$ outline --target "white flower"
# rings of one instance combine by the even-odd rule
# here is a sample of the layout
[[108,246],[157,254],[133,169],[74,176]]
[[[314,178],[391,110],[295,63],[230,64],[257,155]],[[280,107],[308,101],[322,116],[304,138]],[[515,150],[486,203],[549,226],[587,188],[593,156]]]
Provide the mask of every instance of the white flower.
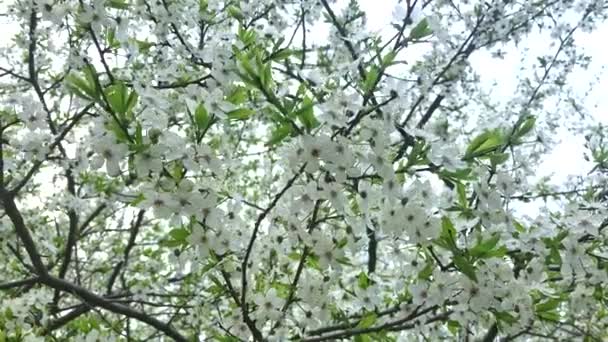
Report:
[[325,150],[329,147],[330,143],[329,137],[325,136],[314,136],[306,135],[301,138],[301,151],[299,148],[300,153],[299,160],[300,163],[304,162],[307,163],[306,172],[312,173],[318,170],[321,159],[326,156],[327,151]]
[[400,207],[391,205],[384,205],[380,219],[380,227],[384,233],[397,236],[401,234],[404,228],[404,224],[403,217],[400,213],[401,209]]
[[369,153],[365,159],[366,162],[373,166],[375,170],[379,176],[385,179],[391,179],[391,180],[395,178],[394,171],[391,163],[385,158],[380,154],[373,153]]
[[437,205],[437,198],[435,195],[431,185],[427,179],[424,183],[417,179],[413,183],[408,186],[405,194],[404,195],[408,202],[411,201],[415,201],[425,208],[431,208]]
[[[424,217],[420,223],[415,219],[415,223],[409,224],[405,227],[408,233],[409,241],[414,244],[425,244],[429,242],[429,239],[433,239],[438,237],[440,233],[441,229],[441,225],[439,219],[433,217],[424,219]],[[411,215],[406,217],[411,218]]]
[[29,134],[24,137],[21,143],[21,148],[24,154],[24,160],[44,160],[50,151],[48,146],[46,145],[46,141],[50,140],[49,134]]
[[334,208],[340,213],[344,213],[344,205],[346,201],[344,194],[344,190],[340,184],[336,182],[327,183],[323,182],[321,185],[322,189],[320,193],[321,197],[329,200]]
[[135,154],[135,166],[137,173],[140,177],[147,177],[150,172],[159,173],[162,169],[162,147],[158,145],[152,145],[147,149],[139,153]]
[[599,235],[599,228],[602,224],[603,218],[602,216],[592,212],[578,212],[574,215],[566,219],[566,223],[571,227],[571,230],[577,234],[583,235],[588,234],[595,236]]
[[251,332],[249,328],[244,321],[243,317],[242,317],[240,312],[239,312],[229,318],[227,325],[231,334],[244,341],[248,341],[251,337]]
[[237,108],[233,104],[229,102],[224,100],[224,95],[220,87],[214,89],[211,93],[206,92],[205,97],[204,105],[209,115],[215,115],[221,118],[226,118],[225,114]]
[[52,0],[37,0],[36,2],[38,9],[38,11],[42,14],[42,18],[50,21],[57,25],[60,25],[67,12],[67,7],[65,4],[61,4]]
[[[408,10],[407,6],[409,6],[404,2],[400,2],[395,5],[392,12],[392,19],[395,21],[401,21],[406,18],[408,14]],[[420,7],[422,6],[417,6],[414,1],[414,5],[411,9],[411,13],[409,13],[409,19],[414,23],[421,19],[422,13]]]
[[207,225],[212,228],[222,228],[220,227],[222,212],[217,207],[217,196],[213,193],[208,193],[207,195],[196,203],[198,210],[196,214],[198,220],[203,222]]
[[128,38],[129,18],[124,16],[116,18],[117,26],[115,36],[117,41],[124,44],[128,44]]
[[275,288],[270,288],[265,294],[257,293],[254,297],[254,301],[257,306],[256,313],[257,317],[263,320],[277,320],[281,315],[281,309],[284,304],[285,300],[279,297]]
[[354,291],[356,299],[356,303],[357,307],[370,311],[374,311],[374,308],[379,307],[382,303],[382,298],[379,294],[381,293],[380,289],[375,285],[372,285],[364,289],[358,286],[356,286]]
[[415,204],[407,204],[400,212],[401,222],[409,233],[416,236],[415,232],[421,230],[421,228],[426,221],[427,216],[423,208]]
[[22,107],[23,106],[22,110],[18,111],[17,112],[18,117],[25,123],[26,127],[30,129],[30,130],[43,129],[47,126],[45,115],[43,109],[39,103],[31,98],[32,97],[28,97],[23,99]]
[[429,297],[429,290],[428,286],[429,285],[424,282],[420,282],[410,285],[409,289],[412,296],[412,300],[415,305],[421,305],[425,303],[428,299]]
[[466,167],[466,165],[459,157],[459,151],[455,146],[441,145],[439,143],[435,143],[431,145],[431,152],[429,156],[429,160],[435,164],[442,166],[448,171],[454,172]]
[[178,191],[174,194],[174,199],[176,203],[176,214],[185,216],[190,217],[197,214],[200,208],[198,205],[203,199],[202,193],[186,191],[178,188]]
[[336,268],[338,265],[337,260],[344,255],[344,251],[336,247],[331,238],[325,236],[321,236],[320,240],[317,240],[315,244],[314,249],[315,254],[319,257],[319,263],[322,268],[326,269],[331,266],[331,267]]
[[103,27],[110,27],[115,24],[110,18],[107,13],[105,7],[105,0],[94,0],[92,4],[90,5],[86,3],[83,4],[83,11],[79,14],[78,19],[81,23],[86,24],[90,24],[92,29],[95,34],[100,34]]
[[208,146],[203,144],[195,147],[195,158],[198,162],[203,170],[209,170],[215,174],[219,176],[224,175],[225,171],[221,160],[216,157],[214,151]]
[[499,172],[497,173],[496,182],[496,188],[504,195],[508,197],[509,196],[514,194],[516,189],[515,190],[515,185],[513,179],[508,173],[503,172]]
[[317,188],[317,184],[314,182],[310,182],[305,185],[295,185],[291,193],[294,200],[290,204],[290,212],[296,215],[300,213],[308,214],[312,209],[316,201],[320,198],[321,194]]
[[105,135],[97,141],[93,146],[93,148],[96,154],[91,161],[91,166],[93,169],[97,169],[105,163],[107,174],[113,177],[120,175],[121,172],[120,167],[120,162],[124,160],[128,153],[128,147],[125,145],[120,143],[106,135]]
[[192,230],[192,234],[188,236],[187,240],[191,245],[196,247],[198,251],[199,256],[202,260],[206,259],[210,255],[210,251],[212,251],[216,241],[213,236],[200,225],[196,225]]
[[158,192],[153,190],[148,190],[143,193],[145,199],[138,204],[139,208],[145,209],[152,208],[155,217],[160,218],[168,218],[174,213],[177,206],[177,202],[172,198],[170,194]]
[[535,258],[531,260],[521,272],[524,278],[528,284],[532,285],[541,284],[547,277],[544,271],[545,266],[543,262],[539,258]]
[[479,207],[485,209],[489,209],[490,211],[494,211],[502,208],[502,201],[500,196],[495,190],[490,188],[484,180],[482,182],[474,184],[474,189],[477,196],[479,200]]

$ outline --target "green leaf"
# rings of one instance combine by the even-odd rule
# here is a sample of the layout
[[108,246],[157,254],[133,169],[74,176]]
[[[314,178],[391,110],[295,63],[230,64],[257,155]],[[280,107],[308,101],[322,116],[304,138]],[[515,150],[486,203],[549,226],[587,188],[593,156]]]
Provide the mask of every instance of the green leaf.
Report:
[[510,154],[506,153],[493,153],[493,154],[489,156],[490,160],[491,163],[494,168],[498,165],[502,164],[503,163],[509,159]]
[[127,99],[126,108],[126,113],[130,113],[136,105],[138,101],[139,96],[135,90],[132,90],[129,95]]
[[463,159],[468,160],[481,156],[487,153],[495,150],[503,144],[503,139],[500,130],[497,129],[493,130],[487,131],[479,135],[470,142]]
[[474,266],[465,256],[459,255],[455,255],[453,259],[454,264],[457,268],[460,271],[464,274],[470,279],[476,282],[477,282],[477,279]]
[[364,81],[363,88],[364,92],[371,92],[380,74],[380,70],[377,66],[373,65],[372,65],[365,75],[365,79]]
[[554,311],[545,311],[537,313],[537,316],[542,320],[553,322],[559,322],[560,318],[560,316],[558,312]]
[[241,20],[245,19],[245,17],[242,12],[239,8],[233,5],[229,5],[231,6],[228,6],[227,11],[230,16],[240,21]]
[[455,335],[459,332],[460,328],[460,324],[458,321],[452,320],[448,320],[447,325],[449,331],[454,335]]
[[109,47],[113,49],[120,47],[120,42],[116,39],[115,34],[115,28],[107,28],[106,39],[106,41]]
[[308,132],[319,125],[314,114],[314,106],[313,102],[309,97],[305,97],[303,101],[300,109],[295,112],[295,114],[300,121],[306,128]]
[[466,194],[466,190],[464,184],[460,182],[456,182],[456,187],[458,195],[458,199],[459,203],[463,208],[467,208],[468,206],[468,200]]
[[241,108],[234,110],[227,113],[228,118],[235,120],[245,120],[251,117],[256,112],[251,109],[245,108]]
[[519,222],[515,220],[514,219],[513,224],[515,228],[518,232],[523,233],[526,231],[526,228]]
[[562,301],[561,298],[551,298],[546,301],[535,305],[535,312],[538,313],[542,312],[551,311],[555,309],[559,306]]
[[100,89],[98,87],[99,82],[96,70],[94,68],[91,64],[86,64],[83,69],[85,78],[90,87],[94,89],[97,92],[98,96],[101,95]]
[[99,99],[99,95],[96,90],[96,86],[93,84],[89,84],[85,79],[80,77],[73,73],[70,73],[66,78],[66,85],[70,91],[71,91],[77,96],[84,99],[93,101]]
[[441,177],[449,179],[460,180],[471,180],[475,179],[471,175],[472,168],[464,168],[453,172],[442,169],[439,174]]
[[130,141],[130,138],[125,131],[121,125],[115,120],[111,120],[107,122],[106,127],[109,131],[113,132],[118,142],[127,143]]
[[295,51],[291,49],[285,48],[276,51],[272,53],[271,58],[271,60],[276,61],[283,60],[288,58],[292,55],[295,54]]
[[409,39],[412,40],[418,40],[422,38],[426,37],[432,34],[432,31],[429,26],[427,18],[423,18],[410,32]]
[[372,312],[367,312],[362,318],[357,325],[357,328],[368,328],[374,325],[377,320],[377,316],[376,314]]
[[367,273],[362,272],[361,271],[357,277],[357,281],[359,288],[364,289],[368,288],[369,286],[369,279],[366,274]]
[[141,124],[138,123],[137,122],[134,136],[135,140],[135,144],[138,146],[144,145],[143,144],[143,130]]
[[227,95],[226,101],[227,101],[235,105],[239,105],[243,103],[247,100],[248,96],[248,88],[243,86],[236,86],[228,96]]
[[339,257],[335,259],[337,263],[348,266],[353,266],[352,262],[346,257]]
[[268,145],[275,145],[280,143],[281,142],[291,134],[292,130],[292,126],[289,124],[285,124],[278,127],[274,130],[272,131],[270,139],[267,144]]
[[470,255],[476,258],[487,258],[490,251],[495,248],[500,239],[499,235],[495,234],[489,239],[485,241],[481,241],[475,246],[468,251]]
[[527,118],[519,129],[517,134],[519,138],[529,133],[535,126],[536,119],[534,116],[531,116]]
[[202,103],[196,107],[194,115],[194,120],[199,130],[203,131],[207,129],[210,124],[211,120],[205,107]]
[[529,116],[524,119],[519,121],[516,125],[515,130],[510,140],[513,145],[521,144],[521,139],[531,131],[535,126],[536,118],[533,116]]
[[214,341],[223,342],[236,342],[241,341],[236,337],[228,335],[214,335],[213,338]]
[[354,342],[372,342],[374,341],[370,335],[368,334],[359,334],[354,337]]
[[290,284],[287,284],[276,281],[275,281],[271,283],[271,287],[277,290],[277,293],[280,298],[287,299],[291,290],[291,288]]
[[397,52],[395,51],[390,51],[388,54],[383,57],[382,62],[382,66],[385,68],[391,65],[392,65],[393,62],[397,55]]
[[250,81],[255,83],[258,88],[260,85],[258,81],[257,83],[258,76],[256,71],[251,64],[246,54],[237,52],[235,55],[240,63],[240,65],[246,73],[246,75]]
[[118,82],[106,88],[105,95],[107,99],[112,110],[117,113],[125,115],[129,107],[129,103],[130,95],[128,89],[122,82],[118,81]]
[[288,254],[288,256],[291,260],[298,261],[300,260],[301,256],[301,254],[297,252],[292,252]]
[[107,3],[108,7],[116,9],[128,9],[129,7],[129,5],[123,0],[109,0]]
[[418,278],[424,280],[430,280],[431,277],[433,273],[434,267],[433,263],[429,262],[425,265],[425,266],[418,274]]
[[169,236],[175,241],[181,242],[185,244],[190,233],[187,229],[183,228],[174,228],[169,232]]
[[260,82],[264,89],[269,89],[271,85],[272,81],[272,72],[270,63],[261,66],[262,71],[260,75]]
[[512,324],[518,321],[518,319],[512,315],[510,313],[501,311],[502,312],[495,312],[494,314],[497,320],[505,322],[509,324]]
[[435,243],[443,248],[451,251],[455,254],[460,252],[456,244],[456,231],[450,219],[445,215],[442,219],[442,231],[439,238]]
[[147,53],[151,47],[155,45],[155,43],[146,41],[139,40],[135,40],[136,43],[139,51],[143,53]]
[[208,0],[199,0],[199,12],[200,14],[204,14],[206,11],[208,7]]

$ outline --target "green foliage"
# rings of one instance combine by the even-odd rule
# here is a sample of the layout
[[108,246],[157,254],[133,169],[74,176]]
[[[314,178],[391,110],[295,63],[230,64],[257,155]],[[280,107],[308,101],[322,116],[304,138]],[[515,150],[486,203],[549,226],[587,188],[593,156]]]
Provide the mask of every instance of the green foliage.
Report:
[[430,27],[426,18],[423,18],[410,32],[409,39],[412,40],[419,40],[428,36],[432,34],[433,33]]
[[377,322],[377,318],[378,318],[376,314],[372,312],[367,312],[361,319],[358,323],[357,326],[359,328],[368,328],[372,326]]
[[463,159],[468,161],[478,157],[483,156],[492,152],[496,151],[503,146],[504,142],[504,138],[502,130],[498,129],[492,129],[494,130],[489,130],[479,135],[472,140],[469,144],[464,155]]
[[460,271],[470,279],[477,282],[477,278],[473,262],[470,258],[463,254],[464,255],[455,255],[453,258],[453,262],[457,269]]
[[83,69],[83,76],[80,76],[75,72],[70,73],[66,78],[65,83],[68,89],[77,96],[90,101],[101,101],[101,90],[98,85],[99,83],[95,69],[90,65],[86,65]]

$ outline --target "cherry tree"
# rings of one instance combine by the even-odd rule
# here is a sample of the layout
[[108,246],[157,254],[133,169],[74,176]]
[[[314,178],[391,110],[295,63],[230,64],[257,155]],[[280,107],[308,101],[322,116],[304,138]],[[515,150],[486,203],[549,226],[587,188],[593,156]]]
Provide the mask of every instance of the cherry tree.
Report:
[[[592,31],[606,19],[606,0],[471,0],[400,0],[381,32],[370,28],[358,1],[306,0],[16,0],[6,5],[0,18],[17,30],[0,43],[0,341],[251,341],[373,341],[456,340],[505,341],[535,339],[598,341],[608,339],[608,270],[607,221],[608,130],[593,119],[570,79],[592,61],[577,45],[577,34]],[[558,141],[561,128],[585,136],[586,157],[592,168],[562,184],[535,177],[541,164]],[[497,70],[507,54],[522,58],[515,91],[507,97],[496,96],[481,79],[472,57],[489,52]],[[522,47],[533,39],[547,46],[538,54]]]

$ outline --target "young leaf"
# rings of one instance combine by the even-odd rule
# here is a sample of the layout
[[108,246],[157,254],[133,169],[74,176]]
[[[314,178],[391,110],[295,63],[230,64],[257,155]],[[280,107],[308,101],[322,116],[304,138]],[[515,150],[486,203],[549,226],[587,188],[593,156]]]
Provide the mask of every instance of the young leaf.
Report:
[[477,282],[477,279],[474,266],[471,262],[467,260],[467,258],[461,255],[455,255],[453,259],[454,264],[458,269],[470,279],[476,282]]
[[290,124],[285,124],[278,127],[274,130],[272,131],[270,139],[267,144],[268,145],[275,145],[279,143],[289,136],[292,131],[292,128]]
[[463,159],[468,160],[481,156],[487,153],[495,150],[503,144],[503,140],[501,132],[497,129],[493,130],[487,131],[479,135],[470,142]]
[[535,125],[536,119],[534,116],[530,116],[525,120],[523,124],[518,131],[518,136],[520,136],[520,137],[525,135],[533,129]]
[[362,318],[357,325],[358,328],[368,328],[374,325],[374,324],[377,320],[377,316],[376,314],[372,312],[367,312]]
[[499,241],[500,239],[499,235],[495,234],[489,239],[485,241],[481,241],[475,246],[468,251],[470,255],[476,258],[487,258],[490,251],[492,251]]
[[432,34],[432,30],[431,30],[427,20],[428,19],[424,18],[410,31],[409,39],[412,40],[418,40],[428,36]]
[[197,106],[197,107],[195,111],[195,115],[194,116],[195,122],[199,130],[203,131],[206,130],[210,123],[210,118],[206,109],[204,105],[202,103]]
[[309,131],[314,128],[318,126],[319,122],[316,119],[314,115],[313,103],[310,98],[306,97],[303,101],[300,109],[295,113],[298,118],[306,128],[308,132]]
[[363,89],[365,92],[369,92],[373,90],[374,85],[375,85],[380,73],[380,69],[376,66],[372,65],[365,75],[365,80],[363,85]]
[[234,110],[227,113],[228,118],[235,120],[245,120],[249,118],[256,112],[251,109],[247,108],[241,108]]

